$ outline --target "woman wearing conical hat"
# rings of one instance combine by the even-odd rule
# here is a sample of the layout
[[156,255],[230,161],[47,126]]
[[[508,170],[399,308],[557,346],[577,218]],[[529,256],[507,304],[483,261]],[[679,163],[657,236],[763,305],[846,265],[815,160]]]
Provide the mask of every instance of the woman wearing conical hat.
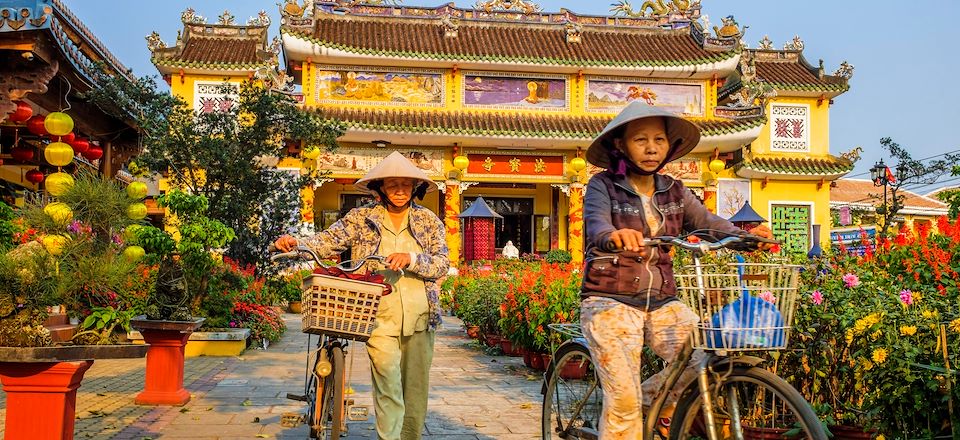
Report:
[[[430,369],[436,329],[440,321],[438,302],[439,288],[437,280],[446,275],[450,265],[443,223],[433,212],[413,201],[436,189],[436,184],[423,172],[396,150],[355,183],[357,187],[375,196],[380,201],[375,205],[355,208],[324,231],[301,241],[321,256],[334,256],[350,247],[353,260],[373,255],[386,256],[386,270],[378,270],[393,287],[391,294],[383,297],[376,317],[377,326],[366,344],[371,365],[378,437],[382,440],[420,440],[426,416]],[[284,235],[275,242],[276,247],[284,252],[297,245],[299,240]]]
[[[600,291],[584,288],[581,294],[581,325],[598,372],[604,399],[599,430],[601,440],[643,438],[642,408],[650,405],[666,378],[667,368],[642,383],[636,382],[645,343],[666,362],[673,362],[699,318],[678,299],[669,248],[642,248],[643,238],[660,235],[677,236],[700,229],[710,229],[720,237],[744,232],[728,221],[711,213],[680,181],[658,173],[666,164],[691,152],[699,142],[701,132],[694,124],[674,114],[639,101],[634,101],[609,123],[588,148],[586,159],[594,165],[607,170],[593,176],[587,186],[584,202],[587,268],[584,272],[586,279],[591,278],[593,253],[611,246],[640,254],[644,263],[640,269],[629,266],[618,267],[617,278],[635,280],[632,291]],[[671,394],[661,415],[668,416],[680,393],[695,377],[695,370],[688,368]],[[764,227],[750,232],[769,237],[771,232]],[[662,418],[659,425],[663,432],[669,424],[669,418]],[[692,356],[691,365],[700,359],[701,354]]]

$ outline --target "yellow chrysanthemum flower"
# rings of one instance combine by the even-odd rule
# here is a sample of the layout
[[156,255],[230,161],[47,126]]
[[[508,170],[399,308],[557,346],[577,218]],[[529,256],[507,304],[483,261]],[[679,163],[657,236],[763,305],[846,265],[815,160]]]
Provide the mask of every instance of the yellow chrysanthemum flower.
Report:
[[871,340],[874,341],[878,340],[882,335],[882,332],[879,330],[877,330],[870,335]]
[[872,359],[876,364],[880,364],[884,363],[887,358],[888,354],[887,350],[883,348],[878,348],[873,351],[872,355]]
[[858,319],[855,323],[853,330],[855,334],[860,334],[864,332],[869,325],[865,319]]
[[932,311],[928,310],[924,310],[921,314],[923,318],[928,319],[933,319],[937,317],[938,317],[939,313],[935,310]]
[[876,438],[874,439],[879,440],[885,440],[885,436],[882,434],[878,434]]
[[922,299],[923,295],[919,292],[911,292],[912,294],[912,299],[914,303],[916,303],[920,301]]
[[960,333],[960,318],[957,318],[950,322],[949,326],[951,330],[955,332]]
[[847,344],[851,344],[855,335],[854,333],[854,329],[848,329],[846,332],[845,339]]
[[915,335],[917,331],[917,327],[915,326],[901,326],[900,329],[900,334],[904,336],[911,336]]

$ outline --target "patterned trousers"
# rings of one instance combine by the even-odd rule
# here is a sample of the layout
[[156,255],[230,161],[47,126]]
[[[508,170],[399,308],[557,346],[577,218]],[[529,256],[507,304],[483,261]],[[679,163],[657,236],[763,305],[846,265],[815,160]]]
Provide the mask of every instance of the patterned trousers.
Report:
[[[633,440],[642,438],[643,425],[642,408],[650,405],[667,378],[669,367],[640,383],[640,377],[643,345],[648,344],[655,353],[669,363],[674,361],[682,349],[698,319],[695,313],[679,301],[671,302],[652,312],[645,312],[612,299],[599,297],[590,297],[581,302],[581,325],[598,374],[603,392],[603,403],[600,424],[600,440]],[[691,367],[701,360],[704,353],[697,351],[692,358],[677,384],[668,395],[666,405],[669,409],[675,406],[680,394],[696,377],[696,370]]]

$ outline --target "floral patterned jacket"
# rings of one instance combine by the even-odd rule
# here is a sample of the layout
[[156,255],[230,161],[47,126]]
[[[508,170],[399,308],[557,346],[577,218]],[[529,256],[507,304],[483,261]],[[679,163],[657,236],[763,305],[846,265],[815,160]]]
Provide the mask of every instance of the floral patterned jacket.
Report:
[[[430,329],[435,330],[441,322],[439,308],[439,279],[447,275],[450,264],[443,223],[431,210],[412,202],[409,214],[409,226],[411,234],[423,250],[406,270],[419,276],[424,280],[430,311]],[[380,204],[354,208],[342,218],[325,230],[302,240],[303,244],[313,249],[321,258],[334,256],[351,247],[351,258],[357,260],[377,253],[380,243],[382,226],[387,213],[385,208]],[[377,269],[377,263],[371,261],[364,269],[371,273]]]

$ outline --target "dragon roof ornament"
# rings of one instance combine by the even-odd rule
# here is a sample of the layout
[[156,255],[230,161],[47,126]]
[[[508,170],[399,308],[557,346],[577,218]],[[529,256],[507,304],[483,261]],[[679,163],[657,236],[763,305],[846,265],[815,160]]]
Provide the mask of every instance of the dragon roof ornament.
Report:
[[228,11],[229,10],[225,10],[218,18],[218,24],[227,26],[231,26],[235,25],[235,16]]
[[164,49],[167,47],[161,38],[158,32],[154,31],[151,34],[145,37],[146,41],[147,41],[148,49],[152,52],[162,49]]
[[689,15],[693,12],[700,10],[700,0],[648,0],[643,2],[639,9],[634,10],[629,0],[621,0],[616,3],[613,3],[609,11],[616,16],[624,16],[634,18],[638,18],[662,16],[674,13]]
[[516,10],[525,14],[532,14],[542,11],[541,7],[532,1],[528,0],[478,0],[474,7],[479,10],[489,13],[495,10],[500,11],[512,11]]
[[247,25],[251,26],[264,27],[271,25],[271,20],[269,16],[265,10],[260,10],[256,17],[252,17],[248,19]]
[[854,71],[854,66],[846,61],[843,61],[833,75],[843,78],[847,80],[851,79],[853,75]]
[[774,50],[774,47],[773,42],[769,37],[768,35],[764,35],[763,39],[759,41],[758,49],[763,50]]
[[196,13],[193,8],[188,8],[181,13],[181,19],[183,23],[196,24],[206,24],[206,18]]
[[793,51],[802,51],[804,48],[804,43],[800,37],[797,34],[792,40],[784,45],[784,50]]

